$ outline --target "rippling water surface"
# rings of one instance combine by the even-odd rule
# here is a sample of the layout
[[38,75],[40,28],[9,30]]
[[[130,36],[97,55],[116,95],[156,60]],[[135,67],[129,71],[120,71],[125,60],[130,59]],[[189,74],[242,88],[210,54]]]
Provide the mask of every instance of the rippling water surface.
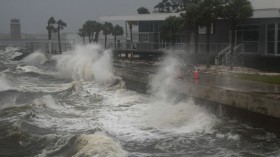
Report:
[[280,141],[274,134],[267,132],[260,128],[253,128],[240,122],[229,119],[222,119],[216,116],[190,99],[177,99],[176,95],[166,91],[165,85],[174,82],[173,78],[169,75],[175,62],[171,59],[166,61],[169,66],[162,69],[152,82],[151,95],[140,94],[126,89],[121,79],[113,75],[110,52],[104,50],[97,45],[88,45],[84,46],[78,46],[72,51],[59,56],[53,56],[37,51],[28,56],[21,61],[12,61],[13,57],[20,55],[15,47],[0,51],[0,156],[74,156],[78,157],[89,156],[111,157],[134,156],[167,156],[171,157],[180,156],[280,156]]

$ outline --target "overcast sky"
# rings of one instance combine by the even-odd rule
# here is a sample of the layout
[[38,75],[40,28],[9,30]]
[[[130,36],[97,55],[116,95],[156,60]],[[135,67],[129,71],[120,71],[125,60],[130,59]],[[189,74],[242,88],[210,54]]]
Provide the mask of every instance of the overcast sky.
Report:
[[[86,20],[99,20],[99,16],[118,15],[137,14],[137,9],[142,6],[147,8],[152,11],[154,6],[161,0],[0,0],[0,19],[1,23],[0,28],[0,33],[9,33],[10,18],[19,18],[21,21],[21,28],[23,33],[46,33],[46,24],[49,17],[53,16],[57,19],[61,19],[66,22],[68,26],[65,30],[67,32],[76,32],[82,25]],[[254,7],[257,8],[280,8],[280,0],[251,0]]]

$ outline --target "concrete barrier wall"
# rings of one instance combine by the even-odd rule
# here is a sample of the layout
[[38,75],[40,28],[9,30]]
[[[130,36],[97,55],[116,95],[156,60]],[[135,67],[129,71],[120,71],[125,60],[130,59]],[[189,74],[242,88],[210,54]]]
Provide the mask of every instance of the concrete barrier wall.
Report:
[[[179,79],[170,86],[170,90],[174,90],[179,93],[187,95],[192,97],[209,101],[230,106],[236,108],[268,116],[276,118],[280,118],[280,103],[279,99],[275,99],[262,94],[254,93],[249,93],[231,90],[220,88],[219,87],[202,85],[194,81],[192,82],[180,79]],[[115,67],[114,70],[115,74],[125,79],[126,80],[130,80],[137,83],[138,82],[142,84],[149,84],[151,78],[151,74],[147,72],[139,71],[122,67]]]

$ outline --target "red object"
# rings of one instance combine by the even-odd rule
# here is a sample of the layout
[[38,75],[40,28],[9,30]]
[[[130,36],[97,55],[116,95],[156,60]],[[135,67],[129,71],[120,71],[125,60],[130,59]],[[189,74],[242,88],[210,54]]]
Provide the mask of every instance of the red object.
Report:
[[199,79],[199,74],[196,66],[195,68],[194,75],[194,79]]

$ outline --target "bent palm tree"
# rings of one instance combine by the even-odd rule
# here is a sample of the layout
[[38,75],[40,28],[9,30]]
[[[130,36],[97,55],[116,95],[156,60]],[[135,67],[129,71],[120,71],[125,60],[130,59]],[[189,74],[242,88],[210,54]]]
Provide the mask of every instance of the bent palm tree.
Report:
[[58,20],[57,23],[57,29],[56,27],[58,35],[59,49],[60,55],[62,53],[61,48],[60,35],[60,30],[67,26],[67,24],[61,20]]
[[129,28],[130,32],[130,40],[133,50],[135,47],[133,41],[132,33],[132,29],[133,25],[137,25],[137,22],[135,21],[128,21]]
[[112,23],[106,22],[105,23],[103,26],[103,33],[105,37],[105,50],[107,47],[107,35],[111,34],[113,30],[113,26]]
[[54,25],[56,22],[54,18],[55,17],[50,17],[52,18],[49,18],[46,29],[47,29],[48,33],[48,48],[49,54],[51,51],[51,44],[52,32],[53,32],[55,28]]
[[117,36],[123,35],[124,32],[122,27],[118,25],[114,26],[112,34],[113,34],[114,38],[114,48],[116,49],[117,48],[116,45]]
[[86,28],[85,23],[81,29],[80,28],[78,33],[79,35],[79,36],[83,38],[83,44],[85,44],[86,30]]

